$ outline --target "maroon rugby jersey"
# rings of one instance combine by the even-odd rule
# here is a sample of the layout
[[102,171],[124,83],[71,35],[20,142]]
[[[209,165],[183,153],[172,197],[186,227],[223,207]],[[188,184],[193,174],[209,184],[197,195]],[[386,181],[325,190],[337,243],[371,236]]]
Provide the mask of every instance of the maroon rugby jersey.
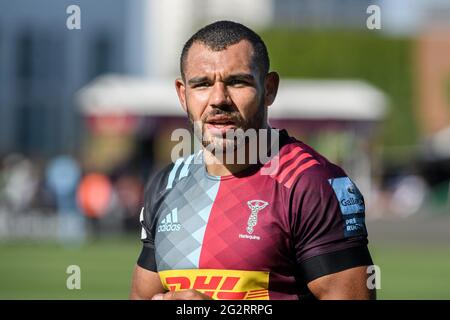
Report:
[[[264,164],[254,165],[238,174],[226,176],[212,176],[206,171],[201,152],[179,160],[162,170],[149,181],[145,196],[145,204],[141,212],[143,250],[138,260],[139,266],[159,273],[164,287],[168,290],[179,290],[194,288],[216,299],[301,299],[312,297],[306,285],[310,281],[322,276],[358,266],[371,265],[372,261],[367,246],[367,233],[364,220],[364,199],[356,186],[341,168],[331,163],[307,145],[289,136],[285,130],[280,130],[280,153]],[[269,175],[265,170],[276,160],[279,165]]]

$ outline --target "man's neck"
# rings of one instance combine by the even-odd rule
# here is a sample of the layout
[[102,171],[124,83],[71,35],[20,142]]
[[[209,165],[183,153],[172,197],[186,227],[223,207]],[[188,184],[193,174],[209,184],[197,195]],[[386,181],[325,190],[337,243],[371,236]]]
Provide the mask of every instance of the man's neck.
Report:
[[[216,176],[220,176],[233,175],[243,171],[248,168],[259,163],[259,140],[261,137],[257,134],[257,142],[253,143],[251,152],[256,152],[256,156],[250,157],[250,147],[249,143],[245,143],[241,148],[245,148],[245,161],[238,161],[239,152],[235,150],[231,161],[227,161],[227,155],[223,153],[223,157],[217,157],[208,150],[204,149],[203,155],[207,172],[211,175]],[[270,127],[267,126],[268,134],[263,136],[266,140],[266,151],[270,149],[271,134],[270,133]],[[254,159],[257,159],[255,164]]]
[[205,150],[204,155],[205,164],[207,172],[211,175],[216,176],[224,176],[229,175],[236,174],[248,168],[253,165],[247,161],[244,163],[239,164],[234,161],[233,163],[225,163],[226,156],[223,157],[225,158],[223,161],[219,160],[211,153]]

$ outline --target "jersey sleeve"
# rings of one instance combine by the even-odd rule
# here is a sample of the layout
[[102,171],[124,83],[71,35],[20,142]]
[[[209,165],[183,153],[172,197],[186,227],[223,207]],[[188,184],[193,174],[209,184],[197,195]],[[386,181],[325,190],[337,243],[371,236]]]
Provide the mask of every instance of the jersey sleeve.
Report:
[[155,272],[157,271],[154,242],[156,214],[157,208],[162,198],[162,194],[165,189],[168,173],[173,165],[171,165],[162,170],[150,178],[147,183],[144,194],[144,205],[141,210],[140,216],[141,232],[142,249],[137,262],[140,267]]
[[304,279],[308,282],[325,275],[334,273],[354,267],[373,264],[368,248],[367,232],[365,224],[365,205],[363,196],[350,178],[346,176],[345,172],[338,167],[330,164],[331,168],[326,168],[319,166],[311,169],[297,181],[293,191],[292,215],[293,237],[296,256],[296,262]]

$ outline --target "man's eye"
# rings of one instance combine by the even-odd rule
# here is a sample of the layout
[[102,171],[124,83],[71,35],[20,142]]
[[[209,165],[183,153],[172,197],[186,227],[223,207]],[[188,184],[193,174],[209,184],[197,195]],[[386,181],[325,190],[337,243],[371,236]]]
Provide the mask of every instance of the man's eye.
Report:
[[235,86],[243,86],[247,85],[247,82],[246,82],[242,80],[230,80],[228,83],[228,85]]
[[196,88],[209,87],[210,85],[209,83],[205,82],[201,83],[199,83],[194,86],[194,88]]

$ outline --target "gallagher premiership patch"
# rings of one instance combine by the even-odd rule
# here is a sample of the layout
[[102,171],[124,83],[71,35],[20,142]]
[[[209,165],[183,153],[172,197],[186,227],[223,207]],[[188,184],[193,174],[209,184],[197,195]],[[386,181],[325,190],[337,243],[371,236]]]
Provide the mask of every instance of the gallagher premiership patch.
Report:
[[350,237],[354,236],[367,235],[365,224],[365,217],[364,219],[365,209],[364,198],[354,183],[347,177],[339,177],[341,178],[330,179],[328,180],[335,193],[336,196],[339,203],[342,214],[345,221],[344,232],[345,237]]

